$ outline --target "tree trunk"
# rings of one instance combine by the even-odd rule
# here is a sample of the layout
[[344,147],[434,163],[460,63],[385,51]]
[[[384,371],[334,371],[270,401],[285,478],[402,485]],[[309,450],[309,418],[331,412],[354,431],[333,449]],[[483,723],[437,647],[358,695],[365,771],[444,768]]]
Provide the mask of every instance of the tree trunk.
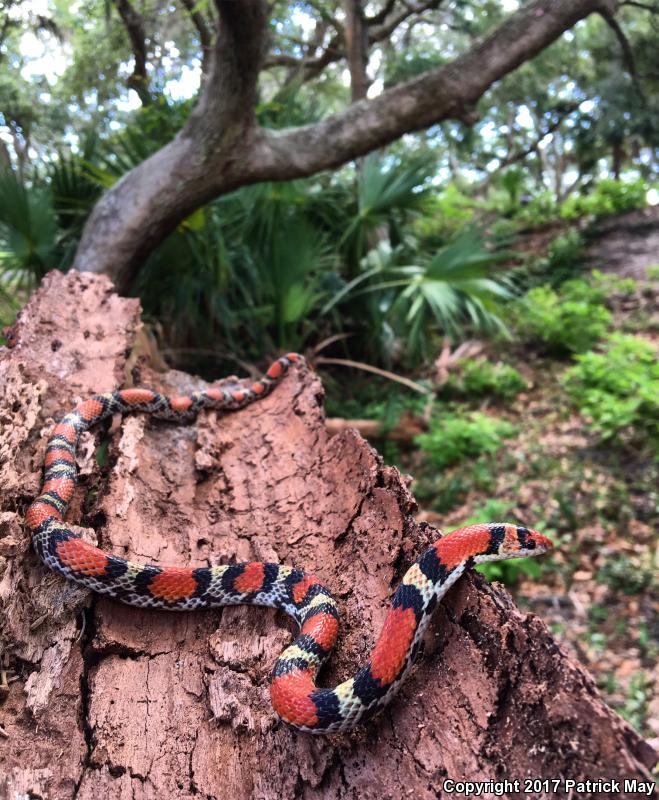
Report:
[[351,102],[355,103],[366,97],[371,82],[367,73],[367,69],[369,57],[368,50],[368,32],[364,16],[361,0],[341,0],[345,16],[346,58],[351,80]]
[[[540,619],[518,611],[508,595],[475,575],[459,581],[436,616],[423,653],[399,695],[381,716],[353,734],[316,737],[292,731],[275,718],[268,696],[268,674],[277,655],[291,639],[291,622],[274,610],[244,607],[192,613],[168,613],[135,609],[79,590],[43,567],[31,549],[21,514],[38,490],[46,440],[54,421],[79,398],[135,382],[170,392],[188,392],[204,383],[182,372],[155,373],[138,347],[140,326],[138,301],[119,298],[105,276],[50,273],[23,311],[10,336],[11,348],[0,348],[2,492],[0,527],[0,634],[9,687],[0,709],[0,798],[94,799],[99,798],[354,798],[449,797],[441,788],[445,779],[647,778],[653,751],[603,703],[590,677],[564,654]],[[223,416],[208,411],[190,426],[177,426],[134,415],[121,426],[84,435],[79,457],[81,477],[70,515],[108,550],[162,563],[205,565],[224,559],[262,559],[303,565],[329,585],[342,604],[343,621],[339,647],[323,677],[330,684],[354,672],[365,659],[380,628],[391,591],[408,565],[438,534],[412,517],[416,505],[397,469],[386,467],[367,443],[351,430],[329,438],[323,425],[322,386],[314,372],[293,371],[270,397],[244,410]],[[110,443],[100,467],[95,461],[93,441]],[[638,797],[622,790],[616,797]]]
[[620,140],[613,143],[612,152],[612,171],[614,179],[619,180],[621,175],[623,165],[625,156],[625,151],[623,141]]
[[[75,269],[107,274],[124,288],[129,286],[148,254],[192,212],[213,199],[242,186],[264,181],[279,181],[308,176],[353,160],[413,132],[450,118],[474,123],[476,103],[494,83],[540,52],[574,24],[596,11],[614,13],[618,0],[534,0],[524,4],[496,28],[451,62],[390,88],[373,99],[353,102],[349,107],[314,124],[281,131],[268,130],[256,125],[257,80],[264,60],[269,10],[265,0],[216,0],[221,20],[210,71],[195,109],[177,137],[132,170],[103,195],[86,222],[74,263]],[[353,36],[351,51],[357,73],[364,51],[363,33]],[[356,9],[358,0],[349,0]]]

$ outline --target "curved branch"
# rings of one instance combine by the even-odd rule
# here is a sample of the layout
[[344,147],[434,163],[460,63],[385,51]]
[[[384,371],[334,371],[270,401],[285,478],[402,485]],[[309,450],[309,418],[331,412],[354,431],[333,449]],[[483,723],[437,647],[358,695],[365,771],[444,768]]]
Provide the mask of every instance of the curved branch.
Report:
[[[295,76],[301,73],[303,82],[307,82],[320,75],[326,66],[346,58],[350,59],[350,38],[348,34],[351,25],[347,25],[331,38],[326,47],[318,55],[298,57],[283,53],[273,53],[268,55],[264,63],[265,67],[282,66],[295,69]],[[380,13],[370,18],[363,18],[362,24],[366,47],[374,43],[382,41],[388,37],[405,21],[414,15],[418,16],[427,10],[437,8],[443,0],[425,0],[416,4],[405,3],[403,8],[387,20],[383,13],[389,14],[395,4],[388,2]]]
[[367,24],[378,24],[382,23],[391,12],[395,6],[396,0],[386,0],[382,8],[377,13],[370,17],[367,17],[366,20]]
[[142,18],[133,7],[128,0],[114,0],[115,5],[128,34],[134,59],[134,67],[133,72],[126,81],[127,86],[138,94],[142,105],[148,105],[152,100],[148,85],[146,33]]
[[449,64],[428,71],[414,79],[390,88],[374,99],[353,104],[345,110],[318,123],[282,133],[260,130],[261,146],[258,150],[260,180],[282,179],[307,175],[339,165],[395,140],[405,133],[421,130],[448,118],[471,119],[475,104],[491,85],[542,50],[578,21],[594,12],[612,13],[613,3],[602,0],[534,0],[508,18],[492,33]]
[[608,9],[604,9],[600,13],[603,18],[614,33],[620,45],[625,66],[630,76],[632,83],[637,94],[641,100],[645,100],[644,94],[640,84],[632,48],[622,28],[614,16]]
[[381,41],[386,38],[403,22],[413,15],[420,16],[424,11],[435,9],[439,7],[443,0],[426,0],[417,4],[406,3],[403,8],[399,12],[388,19],[383,20],[381,24],[372,27],[369,33],[369,40],[371,43]]
[[208,74],[210,67],[210,61],[212,53],[213,37],[213,32],[202,12],[198,8],[198,2],[195,0],[181,0],[183,5],[187,10],[191,20],[197,30],[202,51],[202,74]]
[[650,12],[654,14],[659,14],[659,4],[655,5],[651,5],[635,0],[625,0],[619,4],[622,6],[626,6],[639,8]]
[[74,264],[76,269],[103,272],[129,283],[144,259],[180,221],[202,205],[220,195],[243,185],[269,180],[287,180],[335,167],[394,141],[406,133],[423,129],[446,118],[472,118],[475,104],[492,84],[538,53],[578,21],[594,12],[613,11],[617,4],[612,0],[532,0],[501,23],[491,34],[450,63],[391,88],[372,100],[361,100],[341,112],[312,125],[279,132],[259,128],[255,122],[256,85],[267,28],[267,0],[218,0],[221,20],[213,67],[196,108],[178,137],[133,170],[103,196],[88,219]]

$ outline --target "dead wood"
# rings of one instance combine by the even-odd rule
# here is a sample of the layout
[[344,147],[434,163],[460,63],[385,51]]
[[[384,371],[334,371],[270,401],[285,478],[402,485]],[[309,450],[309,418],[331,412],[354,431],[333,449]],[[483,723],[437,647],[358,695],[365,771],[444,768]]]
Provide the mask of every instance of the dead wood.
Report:
[[325,425],[327,432],[331,435],[335,435],[351,429],[355,429],[364,437],[368,439],[376,438],[384,438],[410,444],[415,437],[427,430],[427,424],[424,419],[405,412],[392,428],[377,420],[362,419],[326,418]]
[[[199,379],[179,372],[155,373],[133,349],[140,326],[138,301],[118,298],[105,276],[50,273],[19,317],[8,348],[0,349],[0,438],[2,513],[0,520],[0,631],[4,670],[11,677],[0,710],[0,796],[92,800],[99,798],[362,798],[441,797],[444,778],[646,778],[653,758],[649,746],[603,703],[590,677],[563,653],[539,618],[519,611],[506,593],[473,576],[455,586],[427,638],[425,650],[398,698],[381,717],[356,733],[323,738],[293,732],[275,719],[268,697],[268,674],[277,654],[291,639],[291,625],[285,616],[267,609],[235,608],[188,614],[143,611],[86,594],[46,571],[31,550],[21,514],[38,490],[46,437],[53,421],[82,396],[134,382],[180,393],[203,385]],[[203,414],[193,426],[174,426],[135,415],[110,433],[89,434],[80,450],[81,478],[70,516],[111,551],[163,563],[203,565],[225,559],[267,559],[303,565],[334,589],[344,608],[339,649],[323,677],[330,684],[354,672],[367,656],[384,617],[388,598],[407,566],[437,534],[413,519],[414,500],[397,470],[385,466],[371,447],[352,430],[329,438],[323,423],[322,386],[313,372],[295,372],[267,399],[233,415]],[[108,459],[99,467],[91,445],[108,438]]]

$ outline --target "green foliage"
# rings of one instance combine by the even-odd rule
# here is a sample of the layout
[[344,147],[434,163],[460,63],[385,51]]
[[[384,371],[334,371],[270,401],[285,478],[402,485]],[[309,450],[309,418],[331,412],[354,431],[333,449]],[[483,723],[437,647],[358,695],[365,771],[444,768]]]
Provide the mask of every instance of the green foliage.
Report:
[[593,287],[604,292],[608,300],[613,294],[625,295],[629,295],[636,291],[637,287],[637,282],[632,278],[627,278],[621,277],[614,273],[605,273],[598,270],[593,270],[590,277],[590,282]]
[[648,733],[646,723],[650,713],[650,706],[653,696],[653,682],[645,672],[637,672],[631,677],[623,706],[618,709],[621,716],[633,727],[643,735]]
[[504,258],[504,254],[490,251],[476,228],[468,228],[450,244],[440,248],[432,257],[419,259],[420,263],[392,268],[391,273],[399,278],[381,286],[381,288],[394,287],[403,289],[396,298],[394,308],[403,311],[407,342],[407,351],[415,360],[428,354],[428,334],[434,323],[441,332],[455,334],[467,323],[476,331],[505,330],[500,314],[500,303],[512,297],[512,287],[501,277],[493,278],[495,264]]
[[3,273],[41,278],[49,268],[56,265],[49,262],[56,244],[57,228],[51,193],[46,186],[28,190],[13,171],[6,169],[0,172],[0,268]]
[[597,572],[596,579],[599,583],[607,585],[614,591],[630,595],[641,593],[653,585],[658,585],[657,572],[659,563],[652,563],[651,557],[642,558],[629,556],[625,554],[610,554],[602,566]]
[[659,361],[655,346],[647,340],[627,335],[613,334],[602,352],[588,352],[577,356],[577,364],[568,371],[564,378],[564,385],[569,396],[588,421],[588,427],[604,441],[616,441],[620,443],[629,440],[647,445],[654,454],[659,458]]
[[393,429],[398,423],[402,415],[406,412],[419,417],[423,415],[427,401],[425,397],[397,390],[385,394],[384,398],[376,401],[372,401],[362,408],[361,412],[365,418],[381,421],[384,432]]
[[580,278],[564,282],[558,291],[547,285],[534,287],[518,302],[514,313],[516,331],[521,338],[529,342],[540,344],[545,351],[559,355],[584,352],[605,335],[612,318],[610,313],[604,306],[605,292]]
[[379,421],[386,430],[394,428],[404,413],[409,413],[420,418],[425,412],[430,397],[413,392],[390,380],[362,372],[356,372],[347,384],[335,382],[335,373],[325,372],[324,379],[326,386],[325,406],[327,415],[345,418],[365,418]]
[[473,221],[474,215],[478,205],[475,200],[462,192],[454,183],[450,183],[439,193],[426,193],[422,208],[423,213],[412,221],[410,227],[411,231],[430,245],[439,246],[456,235],[459,230]]
[[646,272],[648,280],[659,280],[659,264],[650,265],[646,268]]
[[582,236],[577,230],[573,229],[554,238],[549,246],[545,270],[552,285],[557,286],[574,275],[581,263],[583,256],[584,244]]
[[559,216],[559,207],[552,193],[545,191],[541,191],[532,196],[528,203],[521,206],[514,217],[532,227],[538,227],[551,222]]
[[433,162],[427,157],[416,158],[407,163],[388,163],[378,152],[364,158],[357,183],[357,212],[346,228],[342,240],[347,252],[350,266],[349,276],[354,278],[354,272],[362,258],[382,238],[377,232],[384,229],[390,231],[397,228],[404,219],[419,211],[424,199],[423,185],[432,170]]
[[493,454],[503,446],[504,439],[515,435],[515,428],[508,421],[477,412],[466,414],[455,414],[443,411],[432,419],[428,432],[418,436],[415,440],[430,463],[435,467],[441,469],[465,459],[472,459],[484,454]]
[[486,360],[480,359],[461,362],[459,373],[450,375],[449,379],[442,389],[449,392],[469,396],[481,397],[485,396],[510,402],[518,394],[528,388],[527,383],[521,374],[513,367],[502,362],[492,363]]
[[555,288],[560,287],[565,281],[578,277],[581,272],[584,255],[584,239],[580,231],[575,228],[555,236],[549,244],[545,255],[528,257],[522,272],[522,280],[527,287],[547,284]]
[[527,176],[525,171],[518,167],[510,167],[499,178],[499,185],[507,193],[507,202],[503,212],[506,214],[512,214],[519,209],[521,198],[527,183]]
[[378,360],[389,363],[397,349],[400,357],[404,356],[408,365],[415,365],[428,355],[439,334],[458,336],[467,328],[483,332],[504,329],[500,316],[502,302],[512,296],[512,288],[508,281],[495,273],[496,267],[505,254],[489,249],[481,233],[470,227],[449,244],[431,254],[418,250],[414,242],[403,243],[394,248],[382,241],[366,254],[360,265],[360,274],[344,285],[325,307],[326,312],[341,307],[343,326],[351,316],[362,332],[366,353]]
[[292,182],[287,184],[262,184],[242,189],[216,202],[186,220],[153,255],[142,272],[136,287],[149,314],[167,321],[170,328],[169,340],[179,346],[211,349],[223,356],[216,343],[218,337],[238,358],[257,359],[265,352],[303,347],[307,337],[316,331],[313,321],[330,291],[335,260],[323,231],[312,219],[316,187],[305,183]]
[[583,216],[591,216],[597,219],[614,214],[622,213],[636,209],[646,207],[648,186],[642,178],[631,182],[606,178],[599,181],[592,192],[586,195],[574,195],[567,199],[561,207],[561,216],[565,219],[573,220]]

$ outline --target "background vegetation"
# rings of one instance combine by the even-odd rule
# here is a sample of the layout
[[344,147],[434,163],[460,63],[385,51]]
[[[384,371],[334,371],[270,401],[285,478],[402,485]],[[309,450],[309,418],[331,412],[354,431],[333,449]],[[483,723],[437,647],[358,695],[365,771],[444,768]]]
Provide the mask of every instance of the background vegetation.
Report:
[[[560,546],[550,559],[487,566],[488,577],[506,582],[528,606],[543,613],[566,646],[592,670],[609,699],[644,735],[659,738],[659,710],[653,672],[658,655],[659,381],[658,266],[624,278],[607,261],[593,262],[588,249],[607,219],[631,212],[650,215],[657,200],[658,120],[655,11],[650,2],[642,13],[623,8],[619,18],[625,48],[601,18],[590,18],[490,91],[479,105],[477,123],[446,122],[330,173],[286,183],[250,185],[210,203],[186,219],[148,258],[127,290],[140,298],[161,352],[170,364],[196,370],[209,379],[239,369],[256,373],[280,350],[304,350],[323,372],[329,416],[379,420],[381,436],[375,443],[387,459],[413,475],[422,515],[445,528],[482,520],[513,519],[551,534]],[[0,13],[0,321],[7,326],[48,269],[69,269],[88,215],[103,191],[177,134],[192,109],[203,57],[203,36],[184,3],[170,7],[146,0],[139,5],[149,57],[140,80],[129,32],[113,4],[93,0],[52,3],[8,2]],[[442,63],[514,6],[509,2],[455,2],[398,30],[373,52],[368,67],[372,93]],[[351,89],[340,64],[331,65],[310,83],[276,63],[261,78],[259,124],[275,129],[312,122],[347,99]],[[281,50],[307,36],[314,17],[339,13],[333,3],[277,3],[270,33]],[[412,418],[416,434],[390,436]],[[381,370],[379,377],[359,369],[361,364]],[[211,14],[203,1],[194,9]]]

